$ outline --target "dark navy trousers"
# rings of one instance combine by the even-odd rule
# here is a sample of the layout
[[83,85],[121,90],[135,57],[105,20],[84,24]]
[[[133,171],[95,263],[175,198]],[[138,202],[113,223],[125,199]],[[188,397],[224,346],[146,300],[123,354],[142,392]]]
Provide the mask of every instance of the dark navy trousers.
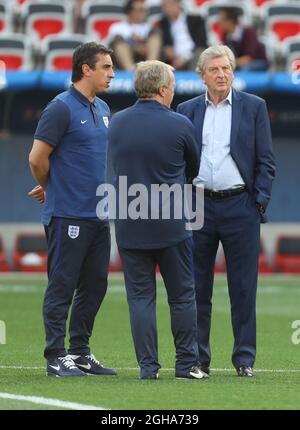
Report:
[[158,264],[166,288],[171,316],[171,325],[176,351],[176,371],[185,373],[198,361],[197,340],[197,328],[195,294],[193,269],[192,238],[187,239],[173,246],[161,249],[142,250],[118,248],[122,258],[130,317],[132,334],[136,355],[141,371],[141,377],[145,377],[157,372],[160,366],[158,359],[156,313],[156,268]]
[[253,366],[256,354],[256,299],[260,234],[260,215],[256,207],[253,196],[247,191],[238,195],[218,200],[210,197],[205,197],[204,212],[204,225],[202,229],[193,233],[194,243],[194,257],[197,315],[199,360],[202,364],[209,365],[211,360],[210,337],[212,302],[215,260],[219,242],[223,245],[227,268],[227,276],[231,308],[231,316],[234,339],[234,344],[232,356],[232,362],[235,367],[242,365]]
[[43,313],[46,338],[46,347],[44,353],[45,359],[66,355],[65,343],[66,329],[66,323],[70,307],[72,304],[69,329],[70,339],[70,347],[68,353],[73,354],[90,354],[89,340],[91,336],[95,318],[106,292],[110,252],[110,231],[108,223],[94,220],[72,219],[53,217],[49,226],[45,226],[48,248],[48,286],[45,293],[43,308]]

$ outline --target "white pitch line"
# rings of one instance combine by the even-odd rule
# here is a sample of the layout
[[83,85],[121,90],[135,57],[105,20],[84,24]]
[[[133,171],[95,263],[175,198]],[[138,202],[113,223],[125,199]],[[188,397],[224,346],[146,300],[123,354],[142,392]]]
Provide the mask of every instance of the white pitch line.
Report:
[[[300,369],[258,369],[254,368],[255,372],[277,373],[299,373]],[[45,366],[10,366],[0,365],[0,369],[6,369],[37,370],[41,370],[45,369]],[[232,368],[211,368],[211,371],[216,372],[234,372],[236,371]],[[140,369],[136,367],[115,367],[116,370],[135,371],[139,371]],[[162,371],[175,371],[175,369],[173,368],[161,368]]]
[[45,369],[45,366],[41,367],[43,366],[10,366],[0,365],[0,369],[21,369],[32,370],[36,370]]
[[[6,285],[0,283],[0,293],[23,294],[34,294],[38,293],[40,294],[44,294],[45,288],[41,286],[27,285]],[[279,286],[273,285],[260,285],[258,289],[258,296],[276,294],[280,295],[286,293],[288,287]],[[120,293],[125,294],[126,290],[124,284],[116,284],[108,287],[107,295],[114,294],[118,294]],[[228,290],[227,286],[217,286],[215,290],[215,294],[226,295],[228,294]],[[293,295],[300,295],[300,288],[297,286],[293,286]],[[156,291],[160,294],[165,295],[165,290],[160,288]]]
[[60,401],[62,400],[41,397],[33,396],[18,395],[9,393],[0,392],[0,398],[18,401],[23,401],[41,405],[50,406],[61,408],[76,410],[107,410],[106,408],[89,405],[82,404],[74,402],[64,401]]
[[[300,372],[300,369],[258,369],[254,368],[254,371],[257,372],[276,373],[296,373]],[[235,372],[235,369],[231,368],[211,368],[210,370],[214,372]],[[115,368],[118,370],[129,370],[127,371],[141,370],[138,368]],[[161,368],[162,371],[175,371],[175,369],[173,368]]]

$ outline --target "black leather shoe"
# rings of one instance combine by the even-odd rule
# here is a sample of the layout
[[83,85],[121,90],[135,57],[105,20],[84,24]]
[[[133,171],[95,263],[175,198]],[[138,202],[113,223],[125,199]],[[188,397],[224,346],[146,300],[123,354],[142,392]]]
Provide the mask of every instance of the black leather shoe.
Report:
[[243,365],[236,369],[238,376],[243,377],[255,377],[255,373],[251,367],[244,365]]
[[198,362],[197,366],[201,369],[200,370],[208,375],[210,374],[210,368],[208,364]]

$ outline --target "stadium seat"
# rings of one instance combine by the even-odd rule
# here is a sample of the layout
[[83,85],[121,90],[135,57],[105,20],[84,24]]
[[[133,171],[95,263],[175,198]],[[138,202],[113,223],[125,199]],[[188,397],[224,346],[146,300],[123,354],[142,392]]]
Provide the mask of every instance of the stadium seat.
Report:
[[99,40],[103,40],[107,37],[110,27],[113,23],[121,21],[126,19],[123,6],[110,3],[99,3],[96,1],[91,1],[87,0],[83,5],[82,10],[82,17],[85,21],[85,30],[86,34],[94,37]]
[[264,247],[262,240],[260,240],[259,263],[258,261],[258,271],[261,273],[271,273],[272,271],[272,267],[270,264],[266,253]]
[[222,245],[220,245],[219,250],[218,250],[215,262],[214,272],[217,273],[221,273],[226,272],[226,262],[224,252]]
[[222,273],[226,272],[226,264],[224,255],[221,256],[223,257],[219,260],[216,260],[214,270],[215,273]]
[[24,4],[29,2],[31,0],[15,0],[16,5],[20,7],[24,5]]
[[5,252],[4,248],[3,243],[2,237],[0,235],[0,272],[7,272],[11,270],[11,268],[9,264],[8,263]]
[[266,33],[270,38],[273,38],[273,43],[280,44],[284,41],[291,37],[295,36],[300,35],[300,3],[296,1],[291,1],[289,2],[278,2],[274,4],[266,5],[265,12],[265,25]]
[[194,6],[200,6],[200,7],[214,0],[194,0],[194,2],[192,2],[196,5]]
[[258,26],[256,27],[262,28],[264,24],[264,20],[266,7],[272,4],[274,4],[278,2],[278,0],[243,0],[243,1],[248,3],[248,6],[251,11],[251,13],[253,17],[253,22]]
[[70,32],[72,25],[72,18],[71,3],[66,2],[50,1],[39,2],[27,1],[22,9],[22,16],[25,26],[25,33],[31,37],[36,41],[41,41],[45,36],[66,32]]
[[260,7],[271,1],[274,1],[272,0],[254,0],[252,1],[256,7]]
[[11,21],[12,17],[11,8],[7,1],[1,0],[0,1],[0,33],[3,32],[10,32],[11,30]]
[[4,61],[7,70],[25,70],[31,68],[31,49],[29,41],[27,37],[23,34],[11,33],[12,34],[0,33],[0,60]]
[[278,238],[277,243],[274,261],[274,266],[276,271],[286,273],[300,273],[300,236],[282,236]]
[[109,267],[109,272],[117,272],[122,271],[122,262],[116,244],[114,245],[116,246],[112,246],[111,251]]
[[87,41],[85,35],[79,34],[60,34],[58,35],[50,36],[46,36],[42,42],[41,49],[42,56],[44,57],[44,66],[45,70],[72,70],[72,59],[73,53],[75,48],[81,44]]
[[41,233],[21,233],[17,235],[15,242],[13,258],[15,270],[23,272],[45,272],[47,269],[47,248],[45,235]]
[[293,38],[290,38],[284,43],[282,48],[283,54],[286,60],[286,70],[290,72],[294,71],[295,70],[299,70],[300,66],[300,36],[297,36]]
[[[259,263],[259,269],[258,269],[260,273],[270,273],[272,272],[272,268],[270,264],[269,263],[262,241],[260,241]],[[215,264],[215,273],[221,273],[226,272],[226,262],[223,249],[221,246],[220,252],[218,252]]]
[[206,17],[207,15],[207,11],[208,7],[216,4],[220,0],[185,0],[184,2],[185,8],[188,14],[197,15],[201,15],[202,17]]
[[153,26],[155,26],[159,21],[162,17],[162,11],[160,6],[159,5],[155,5],[147,8],[148,18],[147,18],[149,23]]

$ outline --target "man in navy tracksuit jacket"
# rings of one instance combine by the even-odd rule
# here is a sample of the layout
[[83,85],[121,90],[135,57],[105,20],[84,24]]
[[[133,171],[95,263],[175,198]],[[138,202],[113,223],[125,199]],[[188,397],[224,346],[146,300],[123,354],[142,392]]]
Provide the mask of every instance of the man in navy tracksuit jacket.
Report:
[[[54,98],[43,111],[35,133],[33,146],[29,157],[31,170],[38,184],[29,194],[45,205],[42,220],[44,225],[48,244],[48,276],[49,280],[43,304],[43,312],[46,340],[44,355],[47,360],[47,375],[56,377],[83,376],[87,373],[101,375],[116,375],[115,370],[103,367],[90,351],[89,343],[96,315],[106,292],[109,260],[110,256],[110,234],[108,220],[99,220],[95,212],[99,200],[96,194],[97,187],[106,181],[107,132],[110,112],[106,103],[96,96],[98,92],[107,90],[114,74],[110,55],[112,51],[101,45],[91,42],[79,46],[73,54],[72,85],[68,90]],[[70,346],[67,353],[65,346],[66,324],[69,309],[72,304],[69,333],[70,331]]]

